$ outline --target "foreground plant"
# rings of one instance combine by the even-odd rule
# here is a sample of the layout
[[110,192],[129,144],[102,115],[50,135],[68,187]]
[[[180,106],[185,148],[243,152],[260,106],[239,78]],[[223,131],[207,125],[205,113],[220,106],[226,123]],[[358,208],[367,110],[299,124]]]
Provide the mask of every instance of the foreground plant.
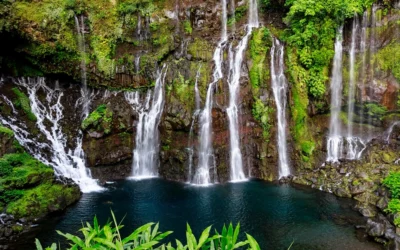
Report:
[[[79,231],[83,234],[83,238],[67,233],[65,234],[59,231],[57,233],[67,239],[70,243],[70,250],[110,249],[121,250],[142,250],[146,249],[163,250],[197,250],[201,249],[220,250],[228,250],[241,248],[245,248],[253,250],[261,250],[255,239],[251,235],[246,234],[247,239],[244,241],[238,241],[240,227],[239,223],[234,229],[232,224],[223,227],[221,234],[215,231],[214,235],[210,235],[211,226],[207,227],[202,233],[198,241],[187,223],[186,238],[186,242],[185,246],[180,240],[175,240],[175,248],[172,243],[165,244],[161,243],[168,235],[172,234],[172,230],[163,233],[158,231],[160,224],[148,223],[138,228],[128,236],[124,238],[120,236],[120,229],[124,226],[117,222],[114,213],[111,212],[113,220],[102,227],[98,224],[98,220],[94,216],[93,226],[87,222]],[[44,250],[56,250],[62,248],[58,247],[55,242]],[[44,249],[37,238],[36,243],[37,250],[42,250]]]

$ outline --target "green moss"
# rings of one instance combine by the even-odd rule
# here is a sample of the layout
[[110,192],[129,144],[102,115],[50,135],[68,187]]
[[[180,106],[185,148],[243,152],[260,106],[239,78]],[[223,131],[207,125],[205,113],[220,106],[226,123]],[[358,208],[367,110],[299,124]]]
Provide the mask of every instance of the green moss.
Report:
[[18,108],[22,109],[27,116],[29,120],[34,121],[38,120],[37,119],[37,118],[33,112],[32,112],[29,99],[26,95],[17,88],[14,88],[12,89],[17,98],[14,102],[14,105]]
[[375,56],[376,61],[379,68],[380,69],[384,71],[388,71],[391,72],[400,82],[400,44],[398,43],[392,43],[380,50],[379,51]]
[[11,214],[18,218],[27,217],[29,218],[42,216],[48,213],[48,212],[60,210],[71,204],[75,201],[77,196],[79,197],[79,190],[75,187],[65,187],[64,185],[58,184],[45,183],[31,189],[26,190],[21,198],[17,200],[10,203],[7,207],[7,213]]
[[6,189],[18,189],[23,188],[34,185],[41,182],[46,181],[52,180],[53,173],[54,173],[53,169],[45,165],[32,157],[26,153],[17,153],[13,154],[7,154],[0,158],[0,176],[2,177],[0,181],[1,186]]
[[178,78],[174,79],[173,85],[174,93],[175,91],[177,97],[181,103],[184,103],[187,107],[191,106],[194,100],[193,94],[191,94],[192,92],[191,82],[188,78],[187,81],[178,71]]
[[266,61],[268,51],[271,45],[271,37],[268,29],[264,27],[253,31],[252,36],[249,47],[250,51],[250,58],[252,59],[252,63],[249,74],[250,74],[250,81],[254,90],[258,90],[258,87],[267,85],[267,80],[269,77],[269,65]]
[[211,60],[213,56],[213,46],[207,41],[199,38],[195,38],[188,46],[188,53],[194,57],[204,61]]
[[256,98],[253,104],[252,112],[253,116],[256,120],[260,122],[263,129],[263,138],[268,142],[270,138],[270,130],[272,125],[271,122],[271,116],[274,110],[270,107],[264,104],[261,100]]
[[103,105],[100,105],[82,122],[81,127],[84,130],[88,130],[86,129],[91,128],[95,130],[102,130],[105,134],[109,134],[111,131],[112,126],[113,112],[105,104],[101,104]]
[[191,35],[193,30],[190,22],[191,21],[186,20],[183,22],[183,24],[185,33],[190,35],[190,33]]
[[228,21],[227,22],[228,26],[230,26],[236,23],[236,22],[240,21],[241,18],[246,15],[248,7],[247,5],[244,5],[236,7],[235,12],[233,16],[228,17]]
[[0,125],[0,134],[3,134],[9,136],[7,137],[12,137],[14,136],[14,132],[10,129],[6,127]]
[[302,143],[300,144],[303,155],[307,156],[311,156],[315,148],[315,143],[311,141],[302,141],[304,142],[300,142]]
[[296,147],[300,149],[302,154],[302,158],[304,162],[310,162],[315,145],[310,132],[308,128],[308,118],[307,109],[309,101],[308,96],[306,85],[307,73],[303,67],[299,66],[297,62],[296,55],[292,49],[288,49],[288,67],[292,84],[292,99],[291,112],[293,120],[294,125],[292,129],[292,134],[296,144]]

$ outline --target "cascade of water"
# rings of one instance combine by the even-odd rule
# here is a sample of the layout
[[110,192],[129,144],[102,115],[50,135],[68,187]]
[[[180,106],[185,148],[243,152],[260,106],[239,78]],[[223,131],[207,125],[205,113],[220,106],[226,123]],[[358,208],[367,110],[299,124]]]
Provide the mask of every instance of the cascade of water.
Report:
[[[374,61],[373,59],[375,50],[376,36],[377,32],[376,31],[376,26],[377,22],[376,13],[378,9],[378,5],[374,3],[372,7],[371,17],[370,34],[369,55],[369,67],[367,81],[368,79],[368,92],[367,94],[370,100],[373,94],[373,86],[375,81],[374,76],[375,69],[374,68]],[[371,112],[368,112],[368,118],[367,116],[368,126],[368,138],[372,138],[372,116]]]
[[[227,15],[226,0],[221,0],[222,8],[222,29],[221,38],[218,44],[213,56],[213,60],[215,64],[213,75],[213,81],[209,85],[207,92],[206,99],[204,107],[199,116],[200,132],[200,143],[198,152],[199,160],[197,168],[195,174],[193,178],[192,183],[198,185],[207,185],[211,183],[210,172],[210,164],[212,159],[214,170],[216,172],[213,153],[211,129],[212,129],[212,118],[211,114],[213,103],[213,93],[215,84],[223,77],[222,70],[223,49],[225,44],[227,40]],[[216,179],[216,174],[214,174],[214,179]]]
[[87,117],[89,113],[89,106],[90,104],[88,96],[89,96],[87,85],[87,79],[86,62],[85,57],[86,59],[86,51],[85,38],[84,34],[85,32],[84,19],[82,15],[81,18],[81,25],[77,16],[76,15],[74,16],[78,38],[78,44],[81,55],[81,77],[82,85],[81,92],[83,99],[83,104],[82,102],[83,110],[83,118]]
[[[366,45],[367,37],[368,16],[368,15],[367,11],[364,11],[361,23],[361,27],[360,46],[360,51],[362,54],[362,65],[360,69],[359,76],[360,74],[360,95],[359,100],[362,105],[364,101],[365,91],[366,71],[366,53],[367,43]],[[360,112],[360,117],[361,117],[365,116],[364,115],[363,107]],[[360,124],[360,128],[363,126],[361,122]]]
[[[82,135],[78,136],[75,150],[67,150],[67,137],[62,130],[61,122],[64,117],[63,113],[64,109],[61,100],[64,94],[58,89],[54,90],[47,86],[44,78],[32,79],[26,79],[22,78],[15,82],[18,86],[26,88],[30,102],[31,109],[37,118],[36,124],[41,134],[48,142],[43,142],[38,138],[32,139],[28,138],[30,134],[24,124],[12,117],[1,117],[3,123],[11,127],[15,133],[17,140],[36,158],[53,167],[57,176],[63,176],[73,179],[80,187],[82,192],[90,192],[103,190],[95,180],[91,178],[90,170],[85,167],[84,154],[82,148]],[[45,94],[45,101],[39,100],[39,90]],[[11,102],[6,101],[12,109],[14,114],[18,114]],[[50,152],[50,156],[46,157],[46,151]],[[1,96],[6,100],[6,96]]]
[[142,32],[141,27],[142,29],[141,24],[142,26],[141,14],[139,10],[138,15],[138,19],[137,23],[136,34],[139,39],[139,41],[142,41],[142,36],[141,34]]
[[353,136],[353,115],[354,111],[355,93],[355,87],[356,83],[355,74],[355,59],[356,39],[358,32],[358,19],[357,15],[353,18],[352,30],[351,43],[349,55],[349,72],[350,76],[349,81],[348,106],[348,114],[347,121],[348,119],[347,135],[346,139],[347,143],[347,159],[356,159],[357,156],[358,138]]
[[135,73],[139,73],[140,69],[140,55],[137,55],[134,60],[135,72]]
[[190,182],[192,177],[193,165],[194,149],[193,136],[193,132],[195,121],[199,114],[200,110],[200,106],[201,100],[199,91],[198,86],[198,81],[200,77],[200,76],[201,64],[196,74],[196,78],[194,87],[195,97],[195,110],[193,114],[192,119],[189,135],[188,146],[189,155],[188,170],[188,182]]
[[343,26],[341,26],[338,30],[336,38],[335,47],[335,52],[332,72],[331,83],[330,90],[331,88],[331,106],[330,133],[327,142],[327,161],[337,162],[342,153],[341,152],[343,142],[341,137],[340,118],[339,116],[341,107],[342,89],[342,56],[343,50],[342,46]]
[[279,178],[286,177],[290,175],[290,170],[287,151],[286,120],[286,116],[287,80],[284,74],[284,46],[274,37],[273,42],[270,54],[271,56],[271,79],[273,92],[277,109],[278,133],[277,141],[278,145],[279,153]]
[[395,122],[391,125],[387,131],[387,135],[386,139],[385,139],[388,144],[389,144],[390,140],[390,137],[393,131],[394,127],[399,126],[400,126],[400,121],[397,121]]
[[229,101],[229,105],[227,109],[228,118],[229,122],[230,142],[230,181],[240,181],[246,179],[243,169],[243,163],[239,139],[238,101],[238,96],[240,85],[241,68],[245,49],[247,48],[248,41],[253,28],[259,27],[258,18],[257,0],[250,0],[249,6],[247,32],[236,48],[236,53],[233,53],[231,45],[230,50],[230,75],[228,80],[229,86],[229,92],[230,96]]
[[159,134],[158,127],[164,107],[164,83],[167,69],[165,66],[156,73],[158,74],[155,86],[154,91],[148,91],[145,100],[145,105],[139,105],[139,94],[125,93],[125,97],[130,104],[135,108],[139,114],[139,120],[137,125],[136,138],[135,137],[136,147],[133,152],[132,177],[138,179],[155,177],[158,175],[159,153]]

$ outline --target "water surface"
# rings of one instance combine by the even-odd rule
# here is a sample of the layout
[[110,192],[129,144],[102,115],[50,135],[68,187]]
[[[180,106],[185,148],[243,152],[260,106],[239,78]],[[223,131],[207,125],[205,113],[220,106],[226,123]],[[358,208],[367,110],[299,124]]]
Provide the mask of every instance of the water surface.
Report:
[[[108,190],[101,193],[93,193],[83,194],[82,199],[60,216],[47,221],[45,225],[38,228],[40,231],[36,237],[46,244],[62,240],[55,232],[56,229],[65,232],[76,233],[81,226],[81,222],[92,221],[93,215],[97,215],[102,225],[111,217],[110,210],[114,211],[118,220],[124,217],[125,235],[135,228],[148,222],[160,222],[160,230],[165,231],[170,230],[174,231],[173,238],[185,239],[185,231],[187,221],[197,235],[209,225],[214,225],[219,231],[224,223],[241,223],[241,233],[246,232],[254,236],[260,244],[262,249],[287,249],[290,244],[294,242],[291,250],[304,249],[310,250],[323,249],[350,249],[355,250],[382,249],[379,245],[365,240],[361,241],[356,235],[355,224],[362,223],[363,219],[359,214],[351,209],[351,200],[338,198],[333,195],[310,189],[300,189],[285,185],[277,185],[261,181],[252,181],[240,183],[230,183],[203,188],[159,179],[137,181],[133,180],[118,182],[109,186]],[[20,245],[16,249],[30,249],[34,246]],[[27,236],[25,240],[29,242],[34,241]]]

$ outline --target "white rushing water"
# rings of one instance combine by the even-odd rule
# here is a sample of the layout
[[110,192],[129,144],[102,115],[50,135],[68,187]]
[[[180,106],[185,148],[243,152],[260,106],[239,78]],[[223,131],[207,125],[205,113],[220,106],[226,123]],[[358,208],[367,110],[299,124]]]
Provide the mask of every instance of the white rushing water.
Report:
[[[13,117],[1,117],[2,123],[9,126],[15,133],[16,139],[36,158],[48,165],[53,167],[57,176],[64,176],[72,179],[79,185],[82,192],[88,192],[99,191],[103,189],[97,184],[96,180],[92,179],[89,169],[85,167],[84,153],[82,149],[82,138],[81,131],[77,139],[76,148],[71,150],[67,148],[67,135],[63,133],[63,129],[61,123],[64,116],[64,108],[61,102],[64,93],[59,89],[53,89],[46,85],[44,78],[20,78],[14,83],[27,90],[32,112],[37,118],[36,125],[40,132],[37,138],[28,138],[33,135],[28,132],[26,125]],[[2,97],[12,109],[14,114],[18,113],[9,100],[4,95]],[[44,100],[39,99],[39,92],[45,96]],[[42,142],[44,138],[47,142]]]
[[198,85],[198,81],[200,77],[200,72],[202,65],[200,65],[198,70],[196,74],[196,78],[194,87],[195,99],[195,109],[192,116],[192,120],[189,133],[188,148],[187,148],[189,153],[188,166],[188,177],[187,179],[190,184],[191,181],[193,172],[194,144],[193,138],[194,130],[194,125],[197,118],[201,110],[200,109],[201,99],[199,90]]
[[259,27],[257,1],[255,0],[250,0],[249,4],[248,17],[247,32],[233,52],[231,47],[229,52],[230,66],[230,74],[228,79],[229,87],[229,104],[227,111],[229,123],[230,141],[230,181],[241,181],[246,179],[243,169],[243,161],[240,146],[239,130],[238,107],[238,96],[240,88],[240,80],[243,57],[244,57],[244,51],[247,47],[248,41],[253,29]]
[[393,123],[389,128],[386,133],[387,133],[386,139],[385,139],[388,144],[390,143],[390,138],[393,131],[394,127],[399,126],[400,126],[400,121],[397,121]]
[[164,106],[164,83],[167,69],[165,66],[157,72],[158,76],[157,77],[155,86],[153,91],[149,90],[144,101],[144,105],[140,105],[139,102],[140,97],[138,92],[125,92],[125,98],[139,114],[139,119],[137,124],[137,128],[135,142],[135,148],[133,152],[132,177],[137,179],[150,178],[158,176],[159,154],[160,143],[158,126],[160,121]]
[[83,98],[82,102],[83,112],[83,118],[86,118],[89,114],[89,109],[90,103],[89,94],[87,86],[87,81],[86,60],[86,50],[85,39],[84,32],[85,34],[84,23],[84,19],[82,15],[81,18],[81,23],[80,23],[78,18],[76,15],[74,16],[76,28],[78,35],[78,45],[81,56],[81,81],[82,85],[81,92]]
[[359,143],[357,143],[361,140],[353,135],[353,120],[355,97],[355,87],[356,83],[355,74],[355,60],[356,40],[358,33],[359,28],[358,21],[358,16],[356,15],[353,20],[351,42],[349,54],[349,86],[348,99],[347,122],[348,120],[346,143],[347,141],[347,158],[352,160],[358,158],[358,151]]
[[334,162],[338,162],[339,159],[342,153],[341,151],[343,143],[341,135],[340,114],[342,94],[342,58],[343,50],[342,46],[343,38],[343,25],[338,30],[335,43],[335,52],[332,73],[330,89],[331,89],[331,114],[329,132],[330,133],[327,142],[327,161]]
[[286,119],[287,89],[287,80],[284,73],[284,46],[274,37],[273,42],[270,54],[271,56],[271,79],[273,92],[275,100],[278,125],[278,134],[277,139],[279,155],[279,178],[286,177],[290,175],[290,170],[287,149],[287,141],[286,128],[287,124]]
[[199,116],[199,121],[200,131],[198,156],[199,158],[195,174],[191,183],[198,185],[207,185],[211,183],[210,170],[211,164],[216,172],[215,160],[214,159],[212,141],[212,117],[213,95],[215,84],[223,77],[222,70],[223,51],[225,44],[227,41],[227,13],[226,0],[221,0],[222,10],[222,29],[221,38],[214,53],[213,58],[214,64],[213,81],[209,84],[204,107]]

